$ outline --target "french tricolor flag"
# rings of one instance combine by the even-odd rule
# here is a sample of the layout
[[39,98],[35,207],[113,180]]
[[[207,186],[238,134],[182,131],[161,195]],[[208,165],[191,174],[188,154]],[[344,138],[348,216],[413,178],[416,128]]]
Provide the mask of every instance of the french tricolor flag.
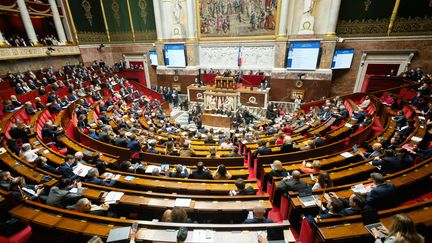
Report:
[[243,62],[242,53],[242,49],[243,48],[239,47],[238,52],[238,67],[242,67],[241,66]]

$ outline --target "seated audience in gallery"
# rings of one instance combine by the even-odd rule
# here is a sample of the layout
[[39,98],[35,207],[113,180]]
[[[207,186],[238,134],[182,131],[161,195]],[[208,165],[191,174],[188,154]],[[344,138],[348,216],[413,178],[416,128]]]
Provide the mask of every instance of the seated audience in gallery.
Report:
[[229,173],[224,164],[220,164],[217,168],[215,172],[213,173],[212,178],[215,180],[228,180],[232,178],[232,175]]
[[256,193],[256,191],[250,185],[246,187],[246,185],[243,179],[240,178],[235,181],[236,189],[237,190],[231,190],[229,193],[230,196],[236,196],[251,195],[255,195]]
[[231,153],[223,155],[223,157],[239,157],[243,156],[243,155],[239,153],[239,149],[238,146],[233,146],[231,152]]
[[208,179],[212,179],[212,176],[209,169],[204,167],[204,163],[201,161],[199,161],[196,166],[196,169],[192,171],[192,173],[187,177],[190,179],[203,179],[207,180]]
[[189,176],[189,172],[187,168],[180,164],[177,164],[174,169],[170,174],[170,177],[177,178],[187,178]]

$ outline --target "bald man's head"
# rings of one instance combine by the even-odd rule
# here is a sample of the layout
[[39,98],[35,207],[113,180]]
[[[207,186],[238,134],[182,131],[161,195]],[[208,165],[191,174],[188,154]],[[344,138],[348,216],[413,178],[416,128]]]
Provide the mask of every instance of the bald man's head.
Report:
[[292,178],[295,180],[300,180],[301,173],[299,172],[301,171],[295,170],[292,172]]

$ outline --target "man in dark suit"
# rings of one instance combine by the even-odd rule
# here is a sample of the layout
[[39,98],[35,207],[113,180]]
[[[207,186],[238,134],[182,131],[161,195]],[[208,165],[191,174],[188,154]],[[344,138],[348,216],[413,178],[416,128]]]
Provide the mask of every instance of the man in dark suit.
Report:
[[60,165],[58,170],[61,175],[65,178],[67,178],[73,180],[79,178],[73,171],[73,168],[72,168],[75,162],[75,157],[72,155],[66,155],[65,160],[65,162],[61,165]]
[[265,217],[266,209],[261,206],[255,206],[253,210],[253,218],[249,218],[244,221],[245,224],[258,223],[273,223],[273,221],[272,220]]
[[99,173],[97,168],[93,168],[89,170],[86,176],[85,182],[86,182],[98,185],[112,187],[110,186],[114,186],[115,182],[115,180],[113,180],[107,179],[103,180],[99,178]]
[[259,141],[259,146],[255,152],[254,152],[253,156],[256,157],[258,155],[267,155],[272,153],[271,149],[266,147],[266,142],[262,140]]
[[103,127],[101,131],[99,132],[98,136],[100,141],[107,143],[110,143],[111,141],[111,139],[109,135],[108,134],[108,129],[107,127]]
[[114,145],[122,147],[127,147],[127,140],[125,134],[125,132],[123,131],[121,131],[119,136],[114,140]]
[[127,142],[127,148],[129,148],[131,153],[132,154],[138,152],[142,151],[141,150],[141,145],[139,141],[135,139],[137,138],[136,137],[133,133],[129,138],[131,139]]
[[340,215],[345,216],[349,216],[359,214],[364,210],[366,205],[366,201],[364,197],[359,194],[354,193],[354,194],[351,195],[348,200],[346,199],[342,199],[343,205],[344,203],[345,208],[340,211]]
[[395,155],[393,150],[391,149],[386,149],[384,152],[384,157],[380,160],[378,156],[375,160],[372,161],[372,165],[376,166],[380,166],[380,172],[384,175],[395,173],[403,169],[404,169],[403,161],[399,157]]
[[237,152],[239,152],[239,148],[237,146],[233,146],[232,152],[229,154],[227,154],[223,157],[240,157],[244,155],[241,154]]
[[373,182],[373,189],[366,194],[366,201],[369,206],[376,209],[380,210],[392,207],[397,200],[395,200],[396,192],[396,188],[393,184],[389,183],[385,183],[385,178],[379,173],[371,173],[370,176]]
[[407,121],[407,119],[403,112],[404,111],[399,111],[397,116],[396,116],[393,118],[396,123],[396,127],[400,128],[405,126]]
[[281,196],[289,191],[300,191],[304,190],[308,188],[308,186],[306,182],[300,180],[301,175],[300,171],[296,170],[295,169],[292,173],[292,177],[291,179],[285,178],[282,180],[277,188],[274,196],[274,200],[273,202],[275,206],[279,207],[280,205]]
[[210,172],[207,168],[205,168],[203,163],[204,162],[200,161],[197,163],[196,170],[192,171],[193,172],[189,175],[189,179],[212,179],[212,176]]
[[255,195],[256,193],[256,191],[250,186],[246,187],[246,185],[243,179],[240,178],[235,181],[235,184],[237,188],[237,190],[230,191],[229,194],[232,196],[236,196],[251,195]]
[[36,112],[34,108],[32,107],[32,103],[30,102],[26,102],[25,104],[25,108],[24,108],[27,115],[32,115],[36,114]]
[[315,137],[314,143],[316,148],[317,147],[324,146],[325,144],[326,143],[324,138],[322,138],[320,133],[319,132],[315,132],[315,134],[314,134],[316,138]]

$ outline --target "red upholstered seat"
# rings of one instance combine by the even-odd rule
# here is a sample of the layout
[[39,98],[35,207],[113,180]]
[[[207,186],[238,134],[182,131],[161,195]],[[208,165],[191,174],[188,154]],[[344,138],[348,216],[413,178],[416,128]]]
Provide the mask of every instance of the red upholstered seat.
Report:
[[24,243],[29,242],[30,238],[32,234],[32,229],[28,224],[28,226],[19,232],[7,238],[2,236],[0,236],[0,242],[3,243]]
[[306,218],[303,218],[299,235],[299,242],[306,243],[312,243],[313,241],[313,237],[314,231],[312,227],[310,225]]

